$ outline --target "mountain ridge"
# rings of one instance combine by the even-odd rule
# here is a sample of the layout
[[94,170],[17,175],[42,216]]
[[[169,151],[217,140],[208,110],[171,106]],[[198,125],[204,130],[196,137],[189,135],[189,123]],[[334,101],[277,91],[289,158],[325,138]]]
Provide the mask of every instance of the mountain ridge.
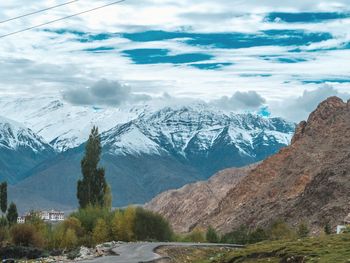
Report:
[[[294,124],[290,123],[278,118],[264,118],[253,114],[229,115],[209,110],[204,111],[199,107],[179,107],[174,109],[167,108],[154,112],[147,112],[132,120],[101,133],[101,141],[103,148],[101,165],[105,167],[107,179],[112,187],[114,199],[114,206],[122,206],[132,203],[144,203],[163,191],[208,178],[211,174],[221,169],[236,166],[240,167],[261,160],[277,151],[289,142],[295,128]],[[75,185],[80,176],[80,161],[84,152],[84,143],[78,147],[70,149],[43,163],[30,171],[28,178],[16,185],[17,189],[33,189],[44,199],[67,206],[76,206]],[[61,190],[65,189],[66,194],[62,197]]]
[[[275,220],[282,219],[294,226],[304,220],[310,224],[311,229],[315,232],[320,231],[327,222],[336,226],[350,211],[349,205],[350,197],[347,190],[350,186],[348,182],[350,177],[350,151],[347,146],[350,142],[350,101],[344,102],[336,97],[330,97],[319,105],[316,110],[311,113],[307,121],[303,121],[299,124],[293,137],[291,145],[281,149],[278,153],[269,157],[247,173],[237,184],[233,185],[224,198],[219,201],[216,208],[196,220],[192,227],[207,227],[211,225],[224,233],[229,232],[243,224],[252,227],[265,227]],[[161,206],[152,209],[165,215],[168,213],[161,211],[167,202]],[[196,202],[192,199],[186,200],[179,199],[177,205],[186,202]],[[182,220],[169,217],[170,222],[178,222]],[[158,203],[162,196],[156,198]],[[151,201],[150,207],[156,201]],[[172,202],[170,197],[168,202]]]

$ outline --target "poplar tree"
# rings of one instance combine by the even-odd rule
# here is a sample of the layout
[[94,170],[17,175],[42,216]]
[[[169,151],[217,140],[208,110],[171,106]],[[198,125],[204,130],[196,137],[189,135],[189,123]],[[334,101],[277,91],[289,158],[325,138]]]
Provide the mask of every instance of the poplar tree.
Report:
[[1,182],[0,189],[0,207],[2,212],[5,213],[6,213],[7,209],[7,182],[3,182],[2,184]]
[[10,224],[11,225],[16,223],[17,221],[18,214],[16,205],[12,202],[9,207],[9,208],[7,212],[7,219]]
[[98,131],[98,128],[94,126],[91,131],[89,138],[86,145],[85,151],[85,155],[81,161],[81,169],[83,178],[78,181],[77,188],[77,197],[79,201],[80,208],[85,208],[90,205],[95,206],[104,207],[105,203],[105,196],[107,185],[105,178],[105,172],[104,168],[97,166],[99,165],[102,148],[100,138]]

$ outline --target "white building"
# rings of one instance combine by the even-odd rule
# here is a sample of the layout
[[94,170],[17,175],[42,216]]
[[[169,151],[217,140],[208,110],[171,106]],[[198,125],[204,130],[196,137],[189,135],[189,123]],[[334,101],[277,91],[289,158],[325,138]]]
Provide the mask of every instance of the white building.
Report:
[[33,216],[39,216],[43,221],[48,222],[57,222],[64,221],[65,217],[65,216],[64,212],[60,211],[50,210],[52,211],[46,211],[32,212],[28,213],[24,216],[19,216],[17,219],[17,223],[20,224],[24,224],[28,218],[29,218]]
[[24,224],[26,219],[24,216],[19,216],[17,219],[17,224]]
[[64,221],[65,217],[64,212],[52,210],[48,212],[46,211],[43,212],[45,216],[46,217],[42,219],[44,220],[51,221],[51,222]]

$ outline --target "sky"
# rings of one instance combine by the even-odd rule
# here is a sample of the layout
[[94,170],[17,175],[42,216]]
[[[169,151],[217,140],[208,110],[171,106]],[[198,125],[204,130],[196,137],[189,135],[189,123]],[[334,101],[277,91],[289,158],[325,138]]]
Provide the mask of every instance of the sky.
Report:
[[[283,1],[269,0],[214,0],[128,0],[123,3],[26,32],[0,39],[0,97],[56,96],[69,104],[105,107],[126,107],[143,103],[154,103],[175,104],[202,101],[228,111],[242,111],[267,112],[273,116],[281,116],[293,121],[305,119],[318,103],[327,97],[335,95],[346,100],[350,98],[350,0],[287,0]],[[105,0],[81,0],[69,5],[18,20],[0,24],[0,35],[19,30],[112,2]],[[6,19],[66,2],[62,0],[7,0],[0,4],[0,20]]]

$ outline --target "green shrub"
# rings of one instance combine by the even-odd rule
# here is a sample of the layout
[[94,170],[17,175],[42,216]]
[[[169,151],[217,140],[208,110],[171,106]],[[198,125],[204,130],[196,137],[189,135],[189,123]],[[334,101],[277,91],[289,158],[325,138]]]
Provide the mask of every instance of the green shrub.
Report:
[[0,227],[4,227],[8,226],[9,223],[8,222],[7,218],[3,216],[1,217],[0,218]]
[[74,230],[69,228],[65,233],[64,235],[60,247],[66,249],[74,249],[78,244],[78,239],[76,235]]
[[81,225],[86,233],[92,233],[98,219],[103,219],[108,223],[106,224],[110,224],[113,214],[107,209],[98,207],[88,206],[87,207],[76,212],[70,215],[72,216],[69,217],[73,217],[77,219],[81,222]]
[[131,241],[135,240],[134,230],[135,226],[136,209],[132,207],[128,207],[127,209],[123,211],[121,210],[117,210],[114,215],[111,228],[112,228],[112,233],[115,240],[124,241]]
[[268,236],[265,230],[261,228],[257,228],[257,229],[250,233],[249,234],[248,239],[248,243],[250,244],[254,244],[268,239]]
[[269,239],[274,240],[288,239],[292,239],[296,238],[296,234],[292,228],[290,228],[288,224],[281,220],[277,220],[271,225],[268,232],[269,238]]
[[242,225],[242,226],[227,234],[222,237],[221,241],[222,243],[243,244],[241,245],[248,244],[252,244],[260,242],[269,239],[269,237],[265,230],[261,228],[258,228],[252,231],[246,226]]
[[308,236],[310,231],[309,230],[308,226],[307,226],[306,222],[302,222],[298,225],[298,229],[297,233],[300,238],[304,238]]
[[229,233],[225,234],[222,238],[221,241],[222,243],[241,244],[248,244],[249,242],[249,230],[247,226],[246,226],[243,225]]
[[137,208],[135,214],[134,232],[136,239],[144,241],[148,240],[167,241],[171,241],[173,234],[172,230],[168,222],[160,215],[150,211],[145,210],[141,208]]
[[7,227],[2,226],[1,228],[0,226],[0,246],[1,248],[1,244],[2,244],[9,239],[9,232]]
[[109,241],[109,236],[108,227],[104,219],[99,219],[98,220],[95,227],[93,231],[93,240],[95,244],[100,244]]
[[220,240],[219,236],[216,231],[213,227],[209,226],[209,227],[206,233],[206,238],[207,242],[214,243],[218,243]]
[[326,235],[328,235],[332,234],[332,230],[331,226],[329,222],[327,222],[324,227],[324,231]]
[[195,228],[195,229],[185,236],[184,241],[187,242],[202,243],[206,242],[205,232],[201,229],[199,228]]

